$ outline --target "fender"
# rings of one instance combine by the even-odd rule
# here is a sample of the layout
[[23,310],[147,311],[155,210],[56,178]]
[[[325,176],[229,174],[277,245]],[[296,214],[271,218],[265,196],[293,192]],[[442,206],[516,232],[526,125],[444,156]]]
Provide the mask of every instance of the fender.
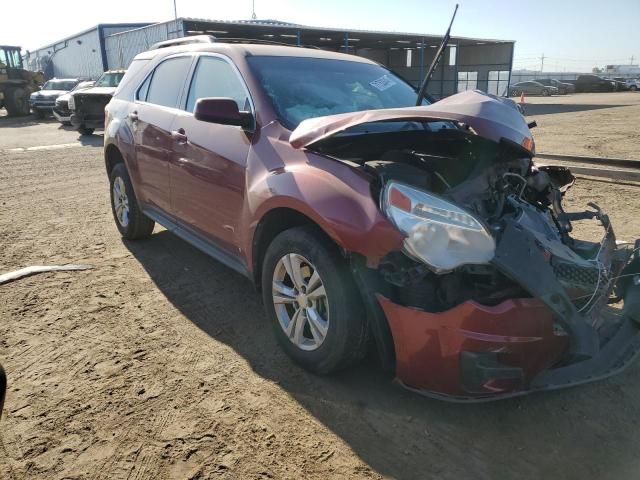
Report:
[[128,103],[114,98],[107,106],[106,110],[104,155],[108,173],[110,169],[108,155],[108,151],[111,145],[117,149],[123,158],[130,174],[135,186],[138,178],[137,166],[135,163],[135,154],[134,139],[130,124],[126,119],[128,114]]
[[381,258],[391,251],[400,249],[404,237],[382,214],[371,192],[371,176],[356,168],[336,160],[309,152],[300,152],[300,162],[288,163],[286,167],[277,168],[256,176],[255,181],[248,183],[253,204],[247,204],[249,224],[241,230],[247,232],[247,236],[241,240],[247,257],[247,265],[253,265],[252,247],[257,225],[266,214],[276,208],[286,208],[294,210],[308,217],[316,224],[344,251],[360,254],[366,258],[368,266],[376,266]]

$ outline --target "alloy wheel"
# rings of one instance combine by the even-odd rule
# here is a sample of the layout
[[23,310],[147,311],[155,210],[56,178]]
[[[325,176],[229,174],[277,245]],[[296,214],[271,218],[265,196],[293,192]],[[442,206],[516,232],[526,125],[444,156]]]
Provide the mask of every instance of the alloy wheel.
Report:
[[129,225],[129,203],[126,191],[125,183],[121,177],[115,177],[113,185],[113,205],[116,216],[121,226],[125,228]]
[[272,298],[279,324],[289,340],[301,350],[310,351],[315,350],[321,346],[327,336],[329,325],[329,306],[324,284],[315,266],[302,255],[291,253],[283,256],[276,265],[273,276],[272,289]]

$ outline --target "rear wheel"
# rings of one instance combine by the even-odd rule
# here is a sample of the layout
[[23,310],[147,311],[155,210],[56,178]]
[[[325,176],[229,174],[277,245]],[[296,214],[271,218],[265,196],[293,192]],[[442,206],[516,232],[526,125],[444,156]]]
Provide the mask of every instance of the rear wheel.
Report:
[[263,262],[262,279],[263,301],[276,336],[281,346],[291,358],[306,369],[316,373],[325,374],[347,367],[363,357],[366,350],[367,331],[362,301],[350,273],[338,251],[323,235],[309,227],[298,227],[283,232],[276,237],[268,248]]
[[79,128],[78,126],[78,132],[82,135],[92,135],[95,130],[94,128],[88,128],[83,125],[82,124]]
[[149,237],[153,231],[155,225],[154,221],[145,216],[139,208],[128,172],[124,163],[118,163],[113,169],[110,176],[110,186],[112,211],[116,225],[121,234],[124,238],[132,240]]
[[30,109],[27,90],[20,88],[14,88],[6,91],[5,106],[9,116],[24,116],[29,115]]

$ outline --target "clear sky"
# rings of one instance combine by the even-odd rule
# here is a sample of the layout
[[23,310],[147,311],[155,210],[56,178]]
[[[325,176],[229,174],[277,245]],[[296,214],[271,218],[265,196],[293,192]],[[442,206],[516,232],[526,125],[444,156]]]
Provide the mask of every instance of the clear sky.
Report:
[[[635,64],[640,63],[640,0],[477,0],[458,0],[460,7],[452,34],[462,36],[516,40],[515,68],[540,69],[540,55],[545,54],[544,70],[549,71],[589,70],[593,67],[608,64],[628,64],[633,55]],[[0,32],[0,43],[21,45],[26,49],[33,49],[100,23],[163,21],[173,18],[173,0],[31,0],[25,1],[5,0],[3,20]],[[456,0],[405,0],[383,1],[348,0],[255,0],[255,8],[258,19],[274,19],[307,25],[437,34],[444,33]],[[250,19],[252,0],[176,0],[179,16],[227,20]]]

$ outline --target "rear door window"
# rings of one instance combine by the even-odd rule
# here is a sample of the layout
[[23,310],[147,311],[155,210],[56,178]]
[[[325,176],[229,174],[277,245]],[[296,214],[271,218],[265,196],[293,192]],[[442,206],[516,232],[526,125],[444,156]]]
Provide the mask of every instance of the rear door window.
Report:
[[146,97],[146,101],[157,105],[175,108],[177,107],[179,98],[192,60],[192,56],[181,56],[167,59],[158,65],[155,70],[151,79]]
[[243,83],[238,74],[230,63],[221,58],[212,56],[202,56],[199,60],[192,79],[186,104],[186,111],[193,112],[196,101],[201,98],[216,97],[230,98],[236,101],[239,110],[250,110],[250,106],[248,93]]

